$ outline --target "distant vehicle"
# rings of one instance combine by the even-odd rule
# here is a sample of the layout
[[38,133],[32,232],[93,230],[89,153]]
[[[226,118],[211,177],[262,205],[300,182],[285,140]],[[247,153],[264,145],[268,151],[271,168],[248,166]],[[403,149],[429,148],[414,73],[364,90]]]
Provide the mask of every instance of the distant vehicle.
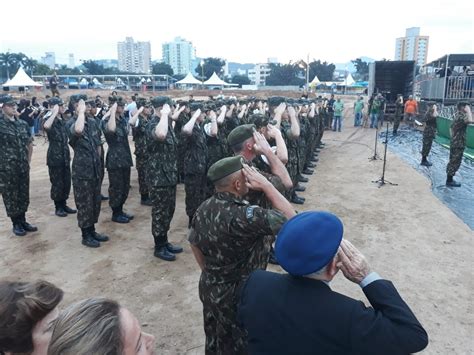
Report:
[[65,84],[69,89],[79,89],[79,82],[74,78],[67,78],[63,80]]

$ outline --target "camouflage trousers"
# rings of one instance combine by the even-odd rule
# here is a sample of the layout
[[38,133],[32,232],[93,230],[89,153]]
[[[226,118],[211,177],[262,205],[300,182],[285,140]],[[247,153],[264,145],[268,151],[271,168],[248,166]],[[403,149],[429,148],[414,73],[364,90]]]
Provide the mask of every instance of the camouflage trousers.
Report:
[[172,186],[168,187],[150,187],[150,196],[152,204],[151,218],[152,220],[152,232],[155,242],[155,246],[164,246],[168,241],[167,236],[174,213],[176,204],[176,186]]
[[446,172],[448,176],[454,176],[459,168],[462,162],[464,147],[451,146],[450,151],[449,161],[447,165]]
[[78,211],[77,213],[78,225],[81,229],[92,227],[98,220],[100,214],[101,202],[101,188],[100,179],[73,179],[73,190],[76,207]]
[[207,284],[203,279],[203,275],[201,275],[201,279],[199,283],[199,295],[203,305],[204,330],[206,335],[205,350],[205,355],[242,354],[247,354],[247,336],[246,331],[238,326],[237,321],[237,301],[235,296],[238,285],[237,283],[229,283],[213,285]]
[[127,199],[130,187],[130,168],[121,168],[119,169],[108,169],[109,185],[109,190],[108,188],[109,196],[109,205],[112,209],[117,208],[121,208]]
[[100,167],[99,171],[100,179],[101,186],[105,175],[105,152],[104,147],[102,144],[100,147]]
[[146,176],[146,159],[140,156],[136,156],[136,168],[138,175],[139,191],[140,195],[148,195],[149,191]]
[[8,217],[16,217],[26,212],[29,205],[29,168],[21,169],[3,170],[1,169],[7,168],[2,166],[0,169],[0,192],[2,195],[6,211]]
[[436,128],[427,126],[424,131],[423,134],[422,151],[421,153],[423,157],[427,157],[429,155],[432,145],[434,139],[436,135]]
[[394,117],[393,126],[393,132],[397,132],[401,121],[402,114],[401,110],[396,110]]
[[300,142],[300,144],[298,148],[298,173],[301,174],[306,164],[306,153],[307,145],[305,140],[304,142]]
[[206,175],[188,174],[184,176],[185,192],[185,197],[186,213],[188,217],[193,217],[196,211],[201,204],[201,203],[205,201],[207,197],[207,179]]
[[68,199],[70,193],[71,185],[71,170],[69,165],[65,166],[54,166],[56,167],[48,166],[50,180],[51,184],[51,190],[50,195],[52,200],[56,202],[64,201]]
[[328,112],[325,117],[325,128],[327,129],[331,129],[331,125],[333,120],[334,114],[334,112]]

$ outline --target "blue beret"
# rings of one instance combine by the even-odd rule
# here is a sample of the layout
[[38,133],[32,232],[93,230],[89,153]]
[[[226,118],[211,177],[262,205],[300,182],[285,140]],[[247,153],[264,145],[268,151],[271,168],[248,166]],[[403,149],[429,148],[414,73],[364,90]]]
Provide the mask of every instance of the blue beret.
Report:
[[320,211],[310,211],[297,214],[283,225],[278,234],[275,246],[275,253],[277,260],[283,269],[292,275],[297,276],[307,275],[315,272],[321,269],[325,266],[333,259],[337,252],[343,236],[343,225],[340,219],[336,216],[328,212]]

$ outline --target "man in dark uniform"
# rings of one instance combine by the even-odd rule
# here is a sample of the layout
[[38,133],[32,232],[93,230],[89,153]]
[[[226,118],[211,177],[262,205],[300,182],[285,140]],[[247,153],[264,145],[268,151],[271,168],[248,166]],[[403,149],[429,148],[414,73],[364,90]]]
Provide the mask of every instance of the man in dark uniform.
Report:
[[[105,173],[105,147],[104,149],[105,138],[100,128],[102,125],[102,119],[107,118],[110,114],[108,107],[103,104],[100,98],[96,96],[96,100],[88,100],[86,103],[86,116],[90,116],[90,117],[95,119],[96,123],[99,128],[99,140],[100,144],[99,148],[100,162],[101,163],[100,170],[100,185],[102,188],[102,185]],[[110,198],[101,194],[101,201],[105,201]]]
[[425,116],[425,122],[426,126],[423,132],[422,151],[422,159],[420,164],[428,167],[432,165],[427,159],[431,149],[433,141],[436,135],[437,126],[436,119],[438,115],[436,103],[431,103],[429,106]]
[[95,225],[98,221],[101,205],[100,182],[100,158],[99,154],[100,138],[100,130],[93,118],[87,117],[85,113],[87,96],[78,94],[70,97],[70,103],[74,110],[74,115],[67,125],[69,136],[69,143],[74,150],[74,155],[72,165],[72,178],[74,197],[78,213],[77,212],[78,223],[82,233],[82,244],[88,247],[96,248],[100,246],[100,242],[104,242],[110,240],[107,236],[100,234],[95,231]]
[[[190,227],[193,216],[199,206],[206,198],[208,159],[208,150],[206,136],[204,129],[204,119],[206,114],[202,105],[198,103],[192,103],[190,106],[192,116],[188,122],[183,126],[181,138],[184,146],[184,171],[185,197],[186,213],[188,217],[188,228]],[[210,111],[209,116],[211,123],[210,135],[215,137],[217,134],[217,119],[214,111]]]
[[44,130],[46,131],[49,143],[47,155],[47,163],[51,184],[51,198],[54,202],[55,206],[55,214],[60,217],[65,217],[69,214],[75,214],[77,211],[67,206],[67,200],[70,194],[71,184],[70,153],[68,144],[69,136],[63,116],[64,110],[64,103],[59,97],[54,97],[49,100],[49,106],[53,109],[45,116],[46,120],[44,124]]
[[123,211],[123,206],[127,199],[130,186],[130,180],[131,166],[133,166],[132,158],[128,138],[128,124],[123,114],[125,103],[122,97],[117,96],[114,98],[109,98],[113,104],[110,110],[110,115],[102,121],[102,130],[108,145],[108,149],[106,159],[106,166],[109,178],[109,204],[112,210],[112,221],[119,223],[127,223],[135,217]]
[[395,111],[393,127],[393,135],[397,135],[397,134],[401,119],[403,115],[404,110],[404,106],[403,95],[398,93],[397,98],[395,104]]
[[29,203],[29,176],[31,156],[33,148],[31,133],[27,123],[15,117],[19,114],[16,109],[16,103],[10,95],[0,95],[0,103],[2,107],[0,114],[0,189],[7,214],[11,219],[13,226],[13,233],[18,236],[24,236],[28,232],[33,232],[38,230],[36,227],[28,223],[25,216]]
[[146,129],[148,150],[148,166],[147,175],[148,183],[152,205],[151,218],[152,216],[152,232],[155,244],[154,256],[167,261],[174,261],[176,258],[175,254],[180,253],[184,250],[180,246],[175,246],[168,241],[168,233],[175,209],[176,203],[176,186],[178,181],[177,158],[177,139],[172,127],[170,115],[171,111],[170,107],[171,101],[168,97],[160,96],[151,99],[151,103],[154,108],[154,115],[151,120]]
[[457,105],[457,112],[453,120],[451,127],[451,134],[450,155],[448,164],[446,169],[447,177],[446,186],[453,187],[460,187],[462,183],[456,182],[453,178],[461,164],[466,142],[466,135],[467,125],[474,123],[469,103],[465,102],[459,102]]
[[139,191],[141,198],[141,205],[152,206],[149,194],[149,190],[146,178],[146,166],[148,157],[146,152],[147,146],[147,142],[146,127],[151,117],[152,110],[150,105],[145,98],[138,98],[136,101],[138,110],[130,119],[129,123],[132,128],[133,138],[135,145],[136,167],[138,175]]
[[326,107],[327,116],[326,114],[326,129],[331,129],[331,127],[334,115],[334,111],[333,106],[336,101],[334,98],[334,94],[331,94],[330,98],[327,102]]
[[[215,184],[216,193],[199,207],[193,220],[189,238],[193,252],[202,272],[199,284],[199,295],[203,305],[204,328],[206,336],[206,354],[246,354],[245,332],[236,324],[236,309],[239,286],[253,270],[266,268],[273,236],[277,234],[282,224],[295,213],[291,205],[266,178],[254,169],[243,163],[241,155],[222,159],[211,166],[208,173],[209,179]],[[243,197],[248,194],[249,189],[260,191],[269,199],[273,209],[267,209],[254,205],[250,205]]]
[[185,124],[189,121],[190,117],[190,106],[188,102],[184,101],[178,101],[177,105],[180,105],[176,109],[173,116],[178,118],[175,119],[174,130],[175,134],[178,140],[178,160],[177,164],[178,168],[178,182],[183,184],[184,180],[184,152],[185,148],[184,143],[182,137],[182,129]]

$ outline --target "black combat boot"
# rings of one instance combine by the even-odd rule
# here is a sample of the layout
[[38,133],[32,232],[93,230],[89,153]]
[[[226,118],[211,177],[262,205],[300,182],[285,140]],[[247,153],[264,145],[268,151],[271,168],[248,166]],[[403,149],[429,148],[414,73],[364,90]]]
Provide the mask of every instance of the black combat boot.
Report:
[[310,162],[306,164],[306,168],[315,168],[316,166],[316,164]]
[[92,248],[96,248],[100,247],[100,242],[93,237],[93,227],[89,227],[87,228],[81,228],[82,234],[82,244],[85,246]]
[[149,197],[149,194],[142,194],[141,197],[141,205],[150,206],[152,206],[152,203]]
[[295,187],[295,191],[298,192],[304,192],[306,189],[307,188],[303,186],[298,183]]
[[192,216],[188,216],[188,229],[190,229],[192,224],[192,221],[193,217]]
[[117,223],[121,223],[124,224],[129,223],[129,219],[124,215],[123,214],[123,210],[122,212],[121,208],[112,208],[113,212],[112,217],[112,221]]
[[178,254],[183,252],[183,248],[179,246],[171,244],[172,243],[167,242],[165,246],[168,251],[173,254]]
[[26,232],[22,225],[20,216],[15,216],[17,217],[11,217],[11,219],[13,226],[12,230],[15,235],[20,236],[25,236],[26,234]]
[[426,156],[424,156],[423,155],[422,160],[420,164],[421,165],[429,167],[432,166],[432,163],[428,161]]
[[167,249],[166,245],[161,245],[163,246],[155,246],[154,255],[156,257],[166,261],[172,261],[176,260],[176,256],[173,253],[169,252],[168,247]]
[[294,189],[293,190],[291,193],[291,195],[290,202],[296,204],[304,204],[305,200],[304,198],[297,196],[297,195]]
[[134,219],[134,215],[123,211],[122,207],[121,209],[121,213],[123,217],[124,215],[127,219],[132,220]]
[[447,177],[446,186],[451,187],[460,187],[461,185],[462,184],[458,182],[453,179],[453,176],[448,175]]
[[309,160],[314,163],[317,163],[319,160],[319,158],[314,156],[315,157],[313,157]]
[[26,217],[24,212],[21,216],[21,224],[23,228],[26,232],[34,232],[38,231],[38,228],[36,226],[32,225],[26,221]]
[[62,201],[54,201],[55,207],[55,215],[59,217],[66,217],[67,215],[66,211],[64,210]]
[[105,201],[109,200],[109,197],[105,196],[102,194],[101,195],[101,201]]
[[299,182],[304,182],[304,183],[309,181],[309,179],[305,177],[301,176],[303,175],[298,175],[298,176],[297,178]]
[[64,200],[63,203],[63,210],[68,214],[76,214],[77,212],[77,210],[75,209],[73,209],[68,206],[67,205],[67,200]]
[[95,229],[95,225],[91,227],[91,234],[94,239],[100,242],[105,242],[109,240],[109,237],[103,234],[98,233]]
[[313,171],[315,170],[307,168],[303,170],[303,174],[310,175],[311,175],[315,172]]

